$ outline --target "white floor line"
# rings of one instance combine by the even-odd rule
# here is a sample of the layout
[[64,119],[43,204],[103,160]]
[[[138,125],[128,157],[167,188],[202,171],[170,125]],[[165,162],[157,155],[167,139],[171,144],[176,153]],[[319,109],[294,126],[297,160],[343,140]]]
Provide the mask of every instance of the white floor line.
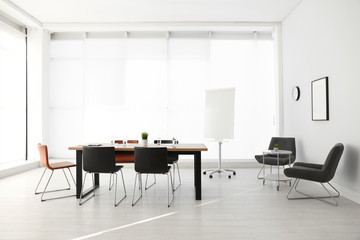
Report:
[[[84,236],[78,238],[72,239],[75,240],[80,240],[87,239],[114,231],[129,227],[147,222],[155,220],[161,218],[165,217],[170,216],[177,213],[178,212],[173,212],[165,214],[159,216],[143,220],[128,224],[114,228],[102,231]],[[259,186],[258,188],[254,188],[246,191],[236,193],[226,197],[199,204],[194,207],[200,207],[212,204],[213,203],[218,202],[221,200],[228,198],[230,198],[248,193],[256,190],[260,188]]]
[[195,207],[200,207],[212,204],[212,203],[219,202],[221,200],[225,199],[230,198],[241,195],[254,191],[260,188],[261,188],[263,187],[258,187],[256,188],[255,188],[241,192],[236,193],[222,198],[217,199],[207,202],[196,205]]
[[83,236],[78,238],[74,238],[73,240],[81,240],[90,238],[101,235],[102,234],[108,233],[112,231],[114,231],[125,228],[140,224],[155,220],[159,219],[160,218],[166,217],[178,213],[176,212],[172,212],[170,213],[169,213],[158,216],[151,218],[150,218],[132,223],[124,225],[114,228],[106,230],[91,234]]

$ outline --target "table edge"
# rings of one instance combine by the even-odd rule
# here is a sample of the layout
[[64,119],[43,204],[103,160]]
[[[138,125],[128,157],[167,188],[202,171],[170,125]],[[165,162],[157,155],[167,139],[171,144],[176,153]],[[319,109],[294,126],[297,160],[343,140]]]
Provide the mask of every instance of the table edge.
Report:
[[[169,153],[170,152],[174,151],[179,152],[195,152],[204,151],[208,151],[208,149],[204,144],[200,144],[203,146],[194,146],[194,148],[189,147],[179,148],[168,148]],[[115,151],[127,151],[132,152],[135,150],[132,148],[127,148],[129,147],[121,148],[123,147],[117,148],[115,146]],[[82,150],[82,146],[78,145],[80,146],[74,146],[68,147],[68,150]]]

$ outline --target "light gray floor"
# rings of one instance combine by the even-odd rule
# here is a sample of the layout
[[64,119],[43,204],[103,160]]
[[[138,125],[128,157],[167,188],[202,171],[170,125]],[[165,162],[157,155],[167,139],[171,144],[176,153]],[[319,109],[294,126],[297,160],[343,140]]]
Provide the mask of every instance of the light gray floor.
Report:
[[[285,198],[290,187],[286,184],[281,184],[280,191],[276,191],[276,184],[270,182],[262,186],[262,181],[255,178],[259,169],[246,168],[237,170],[237,175],[230,179],[223,175],[216,175],[210,180],[207,175],[202,177],[203,189],[203,201],[194,201],[193,174],[193,169],[181,169],[182,185],[175,193],[175,200],[171,207],[167,208],[167,188],[165,176],[159,176],[154,187],[146,191],[144,197],[132,208],[131,203],[135,172],[129,167],[124,170],[127,193],[127,197],[117,208],[113,206],[114,193],[108,191],[108,175],[101,176],[101,188],[96,192],[97,196],[80,207],[75,197],[42,202],[39,195],[34,195],[34,190],[43,169],[39,168],[0,180],[0,239],[154,239],[158,240],[165,239],[250,239],[254,240],[269,239],[322,239],[331,240],[360,239],[360,205],[340,196],[338,208],[316,200],[298,200],[290,201]],[[66,186],[62,175],[58,171],[50,187]],[[303,184],[303,189],[311,192],[322,191],[314,183]],[[119,194],[123,193],[119,187]]]

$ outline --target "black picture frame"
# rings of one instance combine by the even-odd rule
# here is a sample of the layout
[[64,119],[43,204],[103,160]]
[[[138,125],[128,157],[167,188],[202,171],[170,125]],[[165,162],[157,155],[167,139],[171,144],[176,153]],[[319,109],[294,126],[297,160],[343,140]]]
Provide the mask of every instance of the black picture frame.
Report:
[[324,77],[312,81],[311,83],[312,109],[312,120],[315,121],[328,121],[329,119],[329,100],[328,77]]

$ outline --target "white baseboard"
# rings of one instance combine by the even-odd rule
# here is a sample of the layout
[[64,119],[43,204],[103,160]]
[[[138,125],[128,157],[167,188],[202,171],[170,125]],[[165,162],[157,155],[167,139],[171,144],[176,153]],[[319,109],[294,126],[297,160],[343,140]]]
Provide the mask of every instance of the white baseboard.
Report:
[[[222,162],[222,167],[231,169],[232,168],[261,168],[261,165],[258,163],[254,161],[255,162]],[[201,166],[202,169],[214,168],[218,168],[218,163],[216,162],[212,162],[202,161]],[[193,168],[194,166],[194,165],[193,161],[189,162],[178,161],[179,165],[182,168]]]
[[360,193],[349,189],[335,183],[331,183],[340,193],[342,196],[356,203],[360,204]]
[[[248,168],[261,168],[260,164],[256,162],[224,162],[226,163],[222,163],[222,167],[227,169]],[[214,169],[218,168],[218,163],[216,162],[212,162],[202,161],[201,166],[202,170],[209,169]],[[189,169],[193,169],[194,167],[194,162],[192,161],[179,161],[178,163],[180,168]],[[130,163],[125,163],[127,164],[123,164],[124,168],[134,168],[134,164]]]
[[35,161],[26,161],[22,160],[24,161],[18,161],[1,165],[0,172],[0,178],[4,178],[10,176],[26,171],[36,168],[40,166],[40,164],[39,160]]

